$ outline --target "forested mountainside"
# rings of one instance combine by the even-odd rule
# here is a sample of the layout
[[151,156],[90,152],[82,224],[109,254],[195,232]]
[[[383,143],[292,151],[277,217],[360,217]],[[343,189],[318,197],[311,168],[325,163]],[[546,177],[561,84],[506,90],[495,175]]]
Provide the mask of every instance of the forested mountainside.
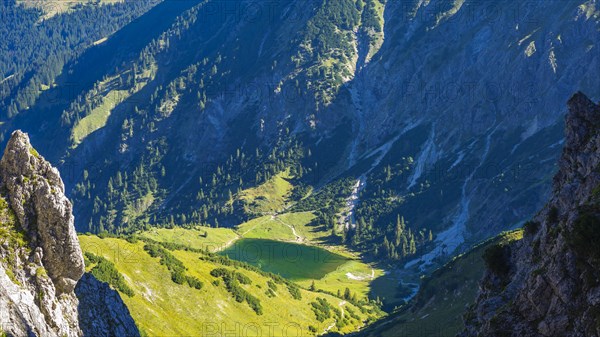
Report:
[[12,118],[21,111],[26,110],[35,103],[40,94],[57,85],[55,81],[66,63],[73,60],[87,48],[100,42],[132,21],[154,5],[158,1],[128,1],[111,5],[78,5],[72,11],[46,18],[42,9],[20,5],[12,1],[3,1],[0,5],[0,19],[3,23],[0,27],[0,33],[4,40],[0,48],[0,112],[3,120]]
[[[295,274],[284,277],[244,262],[230,259],[224,254],[209,250],[202,240],[213,240],[229,240],[232,230],[205,228],[202,236],[197,229],[184,231],[184,236],[170,229],[157,236],[155,231],[121,238],[90,235],[76,236],[71,204],[64,194],[64,186],[57,169],[53,167],[32,147],[26,134],[18,130],[12,134],[0,163],[0,309],[3,313],[0,334],[6,336],[101,336],[174,336],[224,334],[244,335],[251,331],[266,331],[277,336],[289,333],[304,335],[353,332],[384,315],[377,301],[367,299],[363,287],[354,283],[342,291],[333,287],[344,285],[344,281],[335,280],[348,270],[359,271],[362,263],[345,251],[332,252],[310,245],[295,245],[297,249],[306,249],[306,254],[315,254],[313,260],[306,258],[307,265]],[[320,278],[334,272],[333,278],[307,286],[303,273]]]
[[[226,228],[265,214],[308,211],[316,215],[314,223],[331,232],[334,238],[376,260],[399,260],[411,266],[427,266],[438,257],[520,224],[540,207],[549,190],[549,183],[562,140],[562,103],[577,89],[598,97],[598,12],[593,1],[535,1],[524,4],[514,2],[450,1],[314,0],[269,3],[214,1],[164,1],[68,62],[46,91],[35,91],[39,98],[20,107],[1,126],[5,134],[18,127],[30,132],[33,141],[64,173],[69,194],[73,198],[79,231],[125,233],[151,227],[203,225]],[[19,91],[8,90],[5,99],[15,103]],[[278,191],[277,203],[270,202]]]

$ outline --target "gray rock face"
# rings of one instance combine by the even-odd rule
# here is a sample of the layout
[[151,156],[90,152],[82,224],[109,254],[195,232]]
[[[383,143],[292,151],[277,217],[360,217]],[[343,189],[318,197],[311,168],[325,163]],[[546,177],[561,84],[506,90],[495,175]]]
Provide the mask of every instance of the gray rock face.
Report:
[[58,294],[73,292],[77,282],[84,273],[84,261],[75,230],[71,204],[64,194],[64,185],[56,168],[54,168],[33,149],[26,134],[19,131],[15,131],[8,143],[3,157],[0,163],[0,178],[8,193],[11,207],[15,212],[21,226],[31,237],[33,245],[41,248],[41,256],[43,264],[54,283]]
[[81,280],[84,270],[84,260],[75,230],[71,204],[64,194],[64,186],[59,173],[32,148],[26,134],[16,130],[8,143],[4,156],[0,161],[0,226],[3,234],[0,238],[0,329],[10,336],[70,337],[89,336],[140,336],[136,326],[118,293],[88,274]]
[[[0,322],[2,330],[10,336],[20,337],[21,336],[76,337],[81,335],[77,318],[77,299],[73,293],[57,296],[52,281],[46,276],[36,276],[37,266],[28,266],[16,271],[0,266]],[[26,261],[20,261],[16,264],[21,267]]]
[[[543,206],[549,195],[551,185],[548,177],[560,153],[561,134],[544,128],[559,130],[565,103],[573,92],[583,89],[591,97],[600,97],[598,74],[600,55],[596,50],[598,21],[587,15],[595,4],[585,1],[483,1],[410,0],[386,2],[385,41],[381,50],[352,83],[361,97],[363,112],[355,117],[364,124],[359,143],[368,148],[409,125],[430,123],[430,141],[420,145],[423,156],[415,155],[415,160],[424,164],[425,169],[418,182],[430,181],[433,189],[446,191],[453,181],[466,192],[458,198],[412,213],[409,205],[400,212],[413,223],[423,221],[423,226],[440,220],[426,215],[441,207],[464,212],[462,218],[450,213],[443,219],[444,227],[455,226],[465,220],[467,239],[472,244],[508,228],[533,215]],[[430,204],[432,200],[423,198],[419,203]]]
[[85,274],[80,281],[75,289],[75,292],[79,300],[79,322],[84,336],[97,337],[110,337],[114,336],[125,337],[136,337],[140,336],[138,329],[127,308],[118,293],[106,284],[97,280],[91,274]]
[[17,130],[8,143],[4,156],[0,162],[0,196],[2,203],[0,224],[3,228],[5,235],[0,251],[3,263],[0,264],[0,307],[1,329],[11,336],[61,336],[75,337],[81,335],[78,319],[78,300],[73,290],[84,271],[83,257],[74,228],[70,203],[64,195],[64,186],[57,170],[48,163],[31,147],[28,136]]
[[[554,178],[552,198],[546,206],[533,220],[539,224],[539,230],[528,230],[523,240],[509,247],[510,255],[506,261],[510,267],[509,275],[500,275],[489,270],[481,283],[481,293],[467,321],[467,328],[463,336],[600,336],[600,280],[598,258],[595,254],[597,243],[593,237],[600,212],[598,189],[600,185],[600,133],[600,107],[579,92],[568,101],[569,113],[566,119],[566,141],[559,165],[559,171]],[[593,220],[583,221],[585,217]]]

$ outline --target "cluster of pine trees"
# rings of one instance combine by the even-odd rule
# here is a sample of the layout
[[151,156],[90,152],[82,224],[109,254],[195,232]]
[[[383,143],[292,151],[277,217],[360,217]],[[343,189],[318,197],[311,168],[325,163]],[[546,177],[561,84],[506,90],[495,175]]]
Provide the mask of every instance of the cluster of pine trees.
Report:
[[252,284],[252,280],[245,275],[239,272],[230,270],[223,268],[217,268],[211,271],[211,276],[218,278],[222,278],[226,288],[237,302],[241,303],[245,301],[255,312],[258,316],[263,314],[263,309],[260,300],[241,287],[240,285],[247,285]]
[[110,261],[100,256],[88,252],[84,254],[86,265],[94,264],[90,272],[94,277],[100,281],[105,282],[129,297],[133,297],[135,294],[134,290],[129,286],[122,275],[117,269],[115,265]]
[[[328,0],[323,2],[314,15],[308,22],[303,33],[304,42],[296,55],[291,58],[298,68],[304,68],[307,89],[313,93],[317,109],[322,104],[328,104],[335,95],[338,89],[344,82],[344,78],[351,75],[346,66],[350,60],[354,51],[354,32],[358,30],[362,32],[381,32],[383,28],[378,17],[377,7],[383,7],[382,0]],[[370,39],[370,34],[364,34],[365,38]],[[333,58],[334,62],[330,62]]]
[[[385,217],[394,211],[398,201],[392,190],[384,187],[361,196],[357,227],[340,229],[337,224],[339,215],[352,188],[352,179],[344,178],[327,185],[318,192],[303,200],[317,180],[308,179],[314,172],[324,169],[323,165],[299,139],[292,136],[288,129],[283,128],[278,138],[263,148],[251,137],[240,140],[241,144],[232,144],[222,152],[230,154],[223,161],[197,169],[192,177],[180,177],[174,173],[179,167],[168,151],[177,145],[156,131],[169,126],[169,119],[180,103],[186,109],[193,109],[200,117],[232,79],[231,70],[238,62],[218,53],[192,55],[185,55],[187,48],[178,48],[182,40],[189,44],[206,33],[201,18],[201,6],[195,6],[178,18],[171,28],[149,43],[136,60],[119,66],[111,76],[107,76],[89,92],[81,95],[63,115],[63,126],[72,127],[101,103],[101,99],[107,88],[117,88],[131,93],[155,67],[159,59],[168,59],[176,65],[182,57],[189,66],[182,69],[179,75],[152,87],[147,105],[134,107],[134,113],[123,121],[120,139],[122,154],[139,157],[129,165],[113,170],[117,164],[109,162],[87,170],[94,176],[91,180],[86,173],[75,187],[74,197],[81,208],[91,211],[79,213],[79,218],[88,223],[89,232],[102,232],[125,233],[151,226],[180,226],[199,225],[216,227],[228,226],[245,221],[257,214],[248,214],[248,207],[235,197],[244,189],[262,184],[281,172],[289,169],[295,178],[294,200],[300,200],[294,207],[295,211],[315,211],[317,215],[316,225],[321,226],[357,249],[377,253],[395,260],[414,254],[419,246],[428,242],[428,234],[416,232],[404,225],[401,235],[396,235]],[[377,30],[376,0],[325,1],[302,34],[324,57],[333,50],[345,50],[349,42],[339,38],[338,27],[350,31],[363,20],[363,24]],[[411,166],[403,161],[400,166],[389,167],[383,177],[390,185]],[[135,154],[128,153],[135,134],[143,134],[146,144]],[[182,185],[189,178],[193,185],[180,191],[175,199],[168,199],[169,188]],[[235,121],[231,125],[231,133],[248,134],[247,125],[244,121]],[[113,176],[105,176],[106,172],[116,172]],[[328,153],[319,157],[329,160]],[[198,57],[190,64],[191,56]],[[344,55],[334,55],[338,59]]]
[[[387,257],[394,260],[400,260],[408,256],[416,254],[417,252],[418,245],[433,241],[433,234],[431,230],[427,231],[421,230],[419,237],[409,228],[407,228],[404,218],[399,215],[395,227],[394,235],[392,240],[388,240],[388,236],[385,236],[381,247],[382,251],[381,252]],[[378,253],[379,248],[376,248],[376,256]]]
[[187,269],[180,260],[160,245],[156,243],[146,243],[144,249],[151,257],[160,258],[160,264],[166,266],[170,272],[172,281],[177,284],[186,284],[191,287],[199,290],[203,287],[203,283],[197,278],[193,276],[186,275],[186,271]]

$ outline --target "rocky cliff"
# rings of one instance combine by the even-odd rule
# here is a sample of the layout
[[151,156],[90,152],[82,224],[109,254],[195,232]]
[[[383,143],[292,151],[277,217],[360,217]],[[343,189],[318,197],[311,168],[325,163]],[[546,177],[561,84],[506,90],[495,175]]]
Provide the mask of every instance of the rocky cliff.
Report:
[[21,228],[29,235],[32,246],[36,247],[34,253],[42,262],[54,284],[58,294],[72,292],[77,282],[84,273],[84,261],[74,227],[74,221],[71,204],[64,194],[64,186],[57,169],[54,168],[39,155],[31,146],[27,137],[24,133],[17,131],[13,135],[8,144],[4,155],[0,163],[0,175],[4,189],[6,190],[10,201],[10,207],[14,211]]
[[[88,276],[77,287],[83,303],[87,303],[92,299],[99,302],[112,301],[111,313],[104,304],[96,310],[87,305],[82,306],[74,291],[84,272],[84,260],[75,230],[71,204],[64,194],[64,186],[58,172],[33,149],[26,134],[16,130],[12,135],[0,164],[0,329],[10,336],[110,336],[121,330],[124,336],[139,335],[134,323],[118,294],[107,286]],[[116,315],[123,316],[118,322],[112,318]],[[107,311],[106,316],[97,310]],[[91,322],[89,312],[94,314]]]
[[137,337],[141,335],[127,308],[122,301],[119,293],[114,290],[106,283],[99,281],[90,274],[84,274],[78,283],[75,289],[75,293],[79,301],[78,312],[79,322],[79,326],[82,331],[84,336],[95,337]]
[[485,254],[488,270],[480,285],[480,295],[472,311],[467,314],[467,328],[463,336],[598,336],[600,332],[600,251],[598,244],[600,237],[600,144],[600,106],[596,105],[583,94],[578,93],[569,100],[569,112],[566,118],[566,141],[559,165],[559,171],[554,178],[553,192],[550,201],[534,218],[525,225],[525,238],[518,243],[494,247]]

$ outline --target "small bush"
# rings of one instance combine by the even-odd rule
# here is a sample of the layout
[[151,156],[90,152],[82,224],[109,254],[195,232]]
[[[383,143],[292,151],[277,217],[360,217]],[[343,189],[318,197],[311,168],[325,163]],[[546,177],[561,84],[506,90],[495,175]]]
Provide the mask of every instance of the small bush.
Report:
[[600,218],[591,212],[583,212],[575,221],[571,232],[567,234],[567,241],[580,256],[589,257],[595,260],[600,260],[600,245],[597,243],[600,242]]
[[186,276],[186,281],[190,287],[200,290],[203,286],[203,284],[198,278],[190,276]]
[[267,289],[265,292],[265,294],[267,297],[272,298],[276,297],[276,296],[275,292],[271,289]]
[[32,147],[29,148],[29,153],[35,157],[38,158],[40,158],[40,156],[36,149],[35,149]]
[[252,282],[250,278],[245,275],[238,272],[236,272],[235,275],[238,281],[242,284],[247,285],[252,284]]
[[91,253],[85,252],[85,257],[92,263],[97,265],[92,268],[91,273],[94,277],[100,281],[107,283],[114,288],[118,290],[129,297],[133,297],[135,294],[132,288],[129,287],[125,281],[122,275],[116,268],[114,264],[110,261],[100,256],[97,256]]
[[84,255],[84,259],[86,259],[92,264],[98,263],[100,261],[100,257],[93,254],[89,252],[85,252]]
[[323,298],[317,297],[316,302],[312,302],[310,303],[312,308],[311,308],[315,314],[317,321],[322,322],[323,322],[328,319],[331,318],[332,314],[333,308],[329,302]]
[[540,227],[540,224],[537,222],[532,220],[527,222],[524,225],[524,229],[526,234],[531,236],[537,233]]
[[486,249],[483,255],[483,258],[488,269],[498,276],[506,276],[510,270],[510,266],[508,262],[508,256],[507,247],[499,244],[495,244]]
[[559,212],[557,208],[554,206],[552,206],[549,211],[547,216],[547,220],[549,224],[556,224],[558,221]]
[[262,315],[263,313],[262,305],[261,304],[259,299],[249,294],[248,293],[245,299],[249,306],[255,311],[257,315]]
[[300,300],[303,298],[299,289],[296,285],[290,283],[289,285],[288,283],[288,290],[291,295],[293,299]]
[[203,283],[197,278],[186,275],[186,269],[183,263],[172,254],[160,245],[155,243],[148,243],[143,247],[151,257],[160,258],[160,264],[166,266],[171,273],[171,278],[174,283],[182,285],[186,284],[192,288],[199,289],[203,288]]
[[38,267],[36,270],[36,277],[38,278],[42,278],[47,277],[47,273],[44,267]]
[[20,281],[18,281],[13,271],[9,268],[8,267],[5,271],[6,274],[13,283],[18,285],[20,286],[22,285]]
[[223,281],[227,290],[237,302],[241,303],[245,301],[255,312],[258,316],[263,314],[262,304],[260,304],[260,300],[252,295],[240,286],[240,284],[252,284],[250,278],[238,272],[229,270],[224,268],[216,268],[211,271],[211,276],[223,279]]
[[171,277],[172,281],[177,284],[181,285],[185,283],[186,282],[186,278],[184,274],[181,270],[177,270],[177,271],[172,272]]
[[224,268],[217,268],[215,269],[214,269],[210,272],[211,276],[216,277],[222,277],[228,275],[232,274],[231,273],[230,271]]
[[136,244],[139,240],[137,236],[131,235],[126,237],[126,241],[132,244]]

